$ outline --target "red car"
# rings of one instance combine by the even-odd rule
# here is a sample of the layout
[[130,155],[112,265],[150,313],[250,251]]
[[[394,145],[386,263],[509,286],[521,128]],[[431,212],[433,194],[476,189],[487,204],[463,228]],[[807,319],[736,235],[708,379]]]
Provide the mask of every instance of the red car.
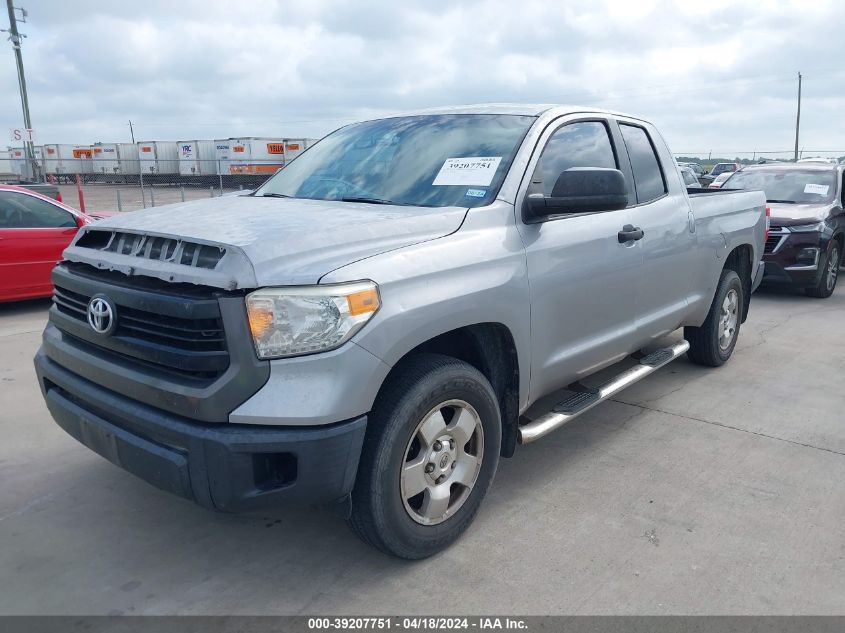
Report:
[[24,188],[10,185],[0,185],[0,302],[50,296],[53,290],[50,277],[52,269],[61,258],[62,253],[81,227],[113,213],[84,214],[60,202]]

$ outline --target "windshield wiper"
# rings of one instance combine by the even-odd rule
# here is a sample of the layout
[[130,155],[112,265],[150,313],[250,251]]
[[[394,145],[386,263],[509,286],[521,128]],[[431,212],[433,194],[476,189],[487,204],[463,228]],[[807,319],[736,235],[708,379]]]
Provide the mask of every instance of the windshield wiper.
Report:
[[792,200],[771,199],[767,199],[766,202],[769,203],[779,203],[792,204],[796,204],[796,202]]
[[390,205],[409,206],[409,204],[382,199],[365,197],[342,197],[340,201],[347,202],[354,202],[372,204]]
[[284,198],[290,198],[293,197],[285,194],[275,193],[264,193],[259,197],[263,197]]

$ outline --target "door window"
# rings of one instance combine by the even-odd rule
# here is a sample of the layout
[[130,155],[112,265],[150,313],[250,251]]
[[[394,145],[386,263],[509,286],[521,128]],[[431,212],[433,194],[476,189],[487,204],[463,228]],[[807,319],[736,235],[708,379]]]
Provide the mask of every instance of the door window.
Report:
[[0,228],[68,228],[77,226],[74,216],[70,213],[44,200],[25,194],[12,191],[0,191]]
[[660,164],[653,145],[645,129],[632,125],[620,123],[620,128],[628,153],[632,168],[638,204],[642,204],[656,199],[666,194],[667,190]]
[[546,197],[551,196],[556,181],[562,172],[572,167],[618,168],[614,152],[606,125],[598,121],[582,121],[565,125],[556,131],[549,139],[539,160],[532,179],[532,192],[542,192]]

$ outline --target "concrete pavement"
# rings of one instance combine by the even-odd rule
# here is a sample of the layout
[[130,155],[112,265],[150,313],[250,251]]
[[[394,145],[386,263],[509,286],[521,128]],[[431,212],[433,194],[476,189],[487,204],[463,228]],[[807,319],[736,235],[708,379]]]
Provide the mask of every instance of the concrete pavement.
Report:
[[723,369],[707,370],[681,359],[547,438],[519,449],[515,458],[502,462],[494,485],[476,522],[458,543],[442,554],[416,564],[393,560],[360,543],[334,514],[307,508],[275,518],[217,515],[153,488],[76,443],[52,422],[39,394],[31,364],[49,304],[45,301],[0,306],[0,614],[435,614],[845,614],[845,287],[830,299],[816,300],[792,293],[756,293],[734,357]]

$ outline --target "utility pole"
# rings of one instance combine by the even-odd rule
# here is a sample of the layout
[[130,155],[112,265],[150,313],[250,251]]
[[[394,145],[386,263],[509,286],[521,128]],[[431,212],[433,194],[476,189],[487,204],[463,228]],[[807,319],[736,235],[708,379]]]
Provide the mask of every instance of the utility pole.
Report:
[[[139,180],[141,192],[143,208],[146,208],[146,203],[144,191],[143,168],[144,168],[143,161],[139,160]],[[132,142],[135,146],[134,128],[131,120],[128,120]],[[153,195],[151,188],[151,200]],[[137,146],[136,151],[137,153]]]
[[801,72],[798,72],[798,96],[797,111],[796,122],[795,137],[794,160],[797,163],[799,155],[799,132],[800,124],[801,102],[801,98],[802,76]]
[[[25,9],[21,8],[16,9],[13,5],[13,0],[6,0],[10,27],[8,31],[10,35],[8,39],[12,42],[13,49],[15,54],[17,69],[20,94],[25,128],[32,129],[29,108],[26,83],[21,48],[21,39],[26,36],[19,33],[17,26],[18,20],[15,14],[15,9],[21,12],[21,22],[26,22],[27,13]],[[32,175],[36,177],[35,160],[32,142],[25,139],[24,146],[28,166],[33,171]]]

